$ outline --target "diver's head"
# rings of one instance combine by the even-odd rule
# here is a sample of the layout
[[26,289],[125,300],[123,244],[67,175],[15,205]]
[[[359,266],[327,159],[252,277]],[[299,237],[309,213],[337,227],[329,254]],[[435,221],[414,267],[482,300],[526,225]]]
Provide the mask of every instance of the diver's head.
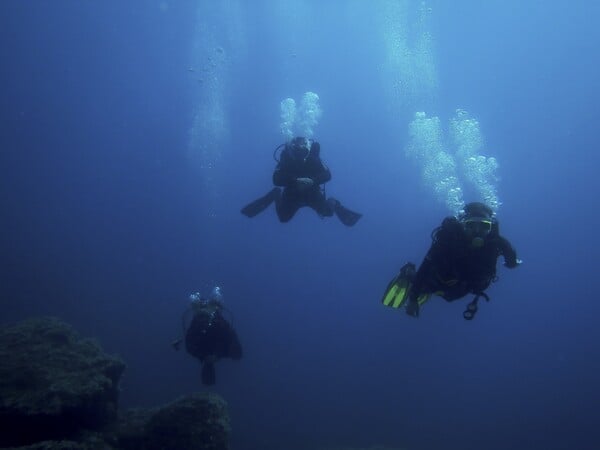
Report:
[[208,303],[215,306],[223,306],[223,295],[220,287],[219,286],[215,286],[209,295],[208,299]]
[[472,202],[465,205],[461,214],[461,219],[469,217],[485,217],[491,219],[493,218],[494,214],[493,210],[485,204],[481,202]]
[[313,142],[313,140],[303,137],[295,137],[287,144],[291,154],[294,159],[302,160],[306,160],[309,155]]
[[484,204],[479,202],[473,202],[465,205],[463,213],[458,217],[473,248],[479,248],[483,246],[485,242],[485,240],[491,232],[495,221],[493,212],[491,208]]
[[200,293],[199,292],[195,292],[191,294],[190,294],[188,298],[189,299],[191,308],[195,311],[197,311],[207,305],[207,299],[202,297]]

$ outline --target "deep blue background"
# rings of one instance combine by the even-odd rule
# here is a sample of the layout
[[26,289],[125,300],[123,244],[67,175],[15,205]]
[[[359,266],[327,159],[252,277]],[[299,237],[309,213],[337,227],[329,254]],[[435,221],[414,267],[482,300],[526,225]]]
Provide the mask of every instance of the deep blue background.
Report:
[[[247,353],[241,363],[221,362],[215,389],[229,402],[235,450],[383,444],[411,449],[600,449],[598,372],[600,368],[599,306],[594,293],[598,247],[598,102],[600,98],[599,32],[595,23],[600,7],[593,2],[431,1],[439,90],[428,112],[446,122],[457,107],[466,109],[479,119],[488,151],[500,160],[501,231],[513,242],[525,262],[517,271],[499,270],[500,281],[489,290],[492,299],[469,324],[460,317],[464,305],[432,300],[417,321],[379,305],[384,286],[406,260],[419,261],[429,246],[429,233],[447,213],[420,180],[415,165],[404,158],[406,132],[413,109],[391,118],[379,68],[385,55],[380,33],[366,17],[377,2],[315,2],[303,7],[306,33],[291,41],[282,14],[285,2],[229,3],[241,11],[245,53],[226,67],[230,140],[216,169],[218,200],[211,218],[201,182],[202,171],[187,158],[188,133],[199,93],[188,71],[196,23],[197,2],[137,2],[25,1],[7,0],[0,3],[0,175],[1,223],[0,293],[3,323],[50,313],[71,323],[84,335],[97,337],[107,351],[120,354],[129,364],[122,385],[122,407],[158,405],[201,388],[197,362],[171,349],[188,292],[220,283]],[[238,213],[240,206],[269,189],[273,148],[280,143],[278,101],[308,90],[319,93],[324,114],[316,133],[334,177],[327,191],[365,216],[352,230],[303,210],[290,224],[280,225],[271,210],[250,221]],[[214,14],[217,29],[227,29],[227,15]]]

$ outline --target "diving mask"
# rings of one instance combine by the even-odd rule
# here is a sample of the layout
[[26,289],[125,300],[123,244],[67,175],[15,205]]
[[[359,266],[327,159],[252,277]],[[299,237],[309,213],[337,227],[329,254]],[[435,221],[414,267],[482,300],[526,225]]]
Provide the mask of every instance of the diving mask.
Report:
[[472,235],[481,236],[487,236],[491,231],[493,222],[489,219],[483,218],[468,218],[463,221],[464,227],[466,232]]
[[296,137],[290,142],[291,146],[291,151],[294,158],[300,160],[306,161],[306,160],[310,154],[310,151],[312,147],[313,141],[314,140],[302,137]]
[[463,224],[466,234],[472,239],[471,244],[475,248],[479,248],[483,246],[485,242],[485,238],[490,234],[493,225],[493,221],[487,218],[475,217],[473,218],[463,219]]

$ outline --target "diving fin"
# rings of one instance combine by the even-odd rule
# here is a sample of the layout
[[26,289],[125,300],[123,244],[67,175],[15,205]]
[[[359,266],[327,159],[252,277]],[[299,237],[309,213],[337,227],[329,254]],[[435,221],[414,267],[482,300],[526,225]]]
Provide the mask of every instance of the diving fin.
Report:
[[335,200],[334,209],[334,213],[343,224],[350,227],[355,225],[362,216],[362,214],[353,211],[341,205],[339,201]]
[[408,298],[412,280],[416,272],[416,266],[412,263],[407,263],[401,268],[400,272],[388,285],[382,299],[382,303],[393,308],[398,308],[404,305]]
[[241,213],[250,218],[254,217],[263,211],[279,198],[280,194],[280,188],[275,187],[265,195],[253,201],[241,209]]
[[214,385],[216,382],[216,377],[215,366],[213,362],[206,361],[202,364],[201,375],[202,384],[207,385]]
[[[393,308],[399,308],[405,305],[412,287],[412,282],[416,273],[416,268],[414,264],[409,262],[402,267],[399,274],[389,283],[382,299],[382,303]],[[424,292],[417,297],[417,301],[420,307],[431,298],[431,293]]]

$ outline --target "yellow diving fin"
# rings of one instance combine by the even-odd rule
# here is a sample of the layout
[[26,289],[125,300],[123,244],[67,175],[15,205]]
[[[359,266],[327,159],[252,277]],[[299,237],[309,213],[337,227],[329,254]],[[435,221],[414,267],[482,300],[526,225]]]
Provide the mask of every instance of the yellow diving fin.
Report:
[[[381,302],[386,306],[394,308],[399,308],[403,306],[408,299],[412,284],[412,281],[416,273],[416,266],[412,263],[407,263],[401,268],[400,272],[388,285]],[[422,293],[417,299],[419,305],[422,305],[430,299],[432,293]]]
[[383,304],[394,308],[399,308],[406,300],[408,296],[409,281],[401,276],[398,276],[391,281],[387,288],[382,301]]
[[401,268],[400,272],[388,285],[382,299],[382,303],[387,306],[394,308],[399,308],[407,301],[410,290],[412,278],[414,277],[415,271],[415,265],[411,263],[407,263]]
[[430,293],[424,293],[420,295],[419,295],[417,299],[419,306],[421,306],[430,299],[431,295]]

